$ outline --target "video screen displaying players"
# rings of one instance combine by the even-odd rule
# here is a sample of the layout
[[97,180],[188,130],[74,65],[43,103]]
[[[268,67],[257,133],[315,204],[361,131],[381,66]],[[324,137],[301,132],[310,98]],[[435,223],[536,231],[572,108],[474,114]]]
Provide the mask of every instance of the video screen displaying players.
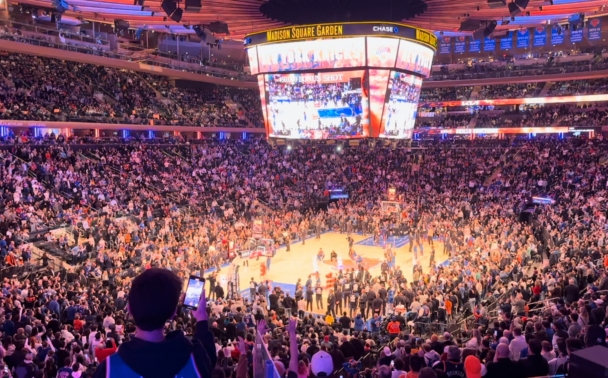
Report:
[[431,70],[434,53],[430,48],[405,40],[400,40],[399,53],[398,51],[396,68],[402,69],[417,73],[425,77],[429,77]]
[[422,79],[413,75],[392,71],[390,75],[384,109],[380,128],[379,137],[400,139],[411,138],[415,122],[419,97],[422,83]]
[[399,44],[399,40],[394,38],[367,37],[367,65],[371,67],[394,68],[396,60]]
[[388,78],[391,71],[380,69],[369,69],[369,88],[370,110],[370,118],[371,130],[379,130],[380,127],[382,114],[385,103],[385,97],[387,93]]
[[272,74],[266,75],[265,89],[270,137],[302,139],[331,139],[369,137],[369,102],[363,89],[365,78],[365,70],[343,72],[292,74]]
[[253,75],[259,73],[258,64],[257,53],[257,49],[256,47],[252,47],[248,49],[247,48],[247,53],[249,62],[250,72]]
[[258,46],[258,62],[259,72],[275,72],[292,71],[316,69],[329,69],[358,67],[365,65],[365,38],[361,37],[355,38],[331,39],[290,42]]

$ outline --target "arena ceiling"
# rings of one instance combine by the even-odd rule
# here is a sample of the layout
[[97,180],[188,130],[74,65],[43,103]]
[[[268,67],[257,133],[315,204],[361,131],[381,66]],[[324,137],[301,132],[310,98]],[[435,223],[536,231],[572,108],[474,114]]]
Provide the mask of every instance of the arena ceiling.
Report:
[[[67,0],[70,9],[63,15],[63,23],[77,23],[80,19],[112,23],[116,18],[128,21],[131,27],[180,34],[195,33],[182,25],[208,24],[213,21],[222,21],[228,24],[230,31],[229,39],[241,39],[246,34],[262,30],[289,25],[293,22],[304,23],[307,17],[325,13],[327,17],[311,19],[309,23],[322,22],[361,21],[362,6],[369,7],[368,18],[383,17],[384,21],[399,20],[415,26],[422,27],[449,35],[462,35],[467,34],[458,31],[460,23],[468,19],[481,20],[510,20],[509,25],[501,26],[499,21],[498,29],[514,29],[534,26],[542,24],[566,22],[571,14],[584,12],[587,17],[608,14],[605,0],[530,0],[525,10],[512,21],[507,6],[491,9],[486,0],[270,0],[202,0],[202,8],[198,13],[185,12],[179,24],[166,17],[159,0],[145,0],[142,7],[133,0]],[[25,4],[46,9],[53,9],[52,0],[8,0],[11,5]],[[331,13],[324,8],[323,4],[331,6]],[[312,9],[307,15],[302,10]],[[407,6],[415,10],[408,11]],[[183,0],[180,5],[183,9]]]

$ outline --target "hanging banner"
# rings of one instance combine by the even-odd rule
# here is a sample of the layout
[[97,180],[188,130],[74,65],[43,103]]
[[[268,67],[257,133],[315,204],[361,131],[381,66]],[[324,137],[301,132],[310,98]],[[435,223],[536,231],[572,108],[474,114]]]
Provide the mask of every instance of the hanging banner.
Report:
[[439,54],[450,54],[451,50],[451,38],[449,37],[442,37],[440,40],[439,50]]
[[263,234],[263,224],[262,220],[258,219],[253,220],[252,229],[252,236],[257,239],[258,239],[262,238]]
[[575,43],[582,42],[583,38],[583,30],[582,25],[580,25],[577,30],[570,29],[570,41],[571,43]]
[[545,46],[547,37],[546,28],[543,26],[539,26],[534,29],[534,38],[533,45],[534,47],[538,47]]
[[469,52],[480,52],[481,50],[481,40],[476,40],[472,38],[474,37],[470,37],[469,42]]
[[465,52],[466,48],[466,37],[464,36],[460,36],[455,38],[454,48],[454,52],[456,53],[460,53],[461,54]]
[[496,42],[494,39],[490,38],[485,38],[484,41],[484,45],[483,50],[486,51],[495,51],[496,47]]
[[500,50],[511,50],[513,46],[512,32],[510,31],[509,31],[506,37],[500,39]]
[[597,40],[601,39],[601,19],[597,18],[592,18],[588,20],[588,40]]
[[564,31],[559,25],[557,26],[552,28],[551,39],[551,43],[554,45],[563,44],[564,40]]
[[517,48],[522,48],[526,49],[529,48],[530,35],[528,27],[524,29],[520,29],[517,33]]

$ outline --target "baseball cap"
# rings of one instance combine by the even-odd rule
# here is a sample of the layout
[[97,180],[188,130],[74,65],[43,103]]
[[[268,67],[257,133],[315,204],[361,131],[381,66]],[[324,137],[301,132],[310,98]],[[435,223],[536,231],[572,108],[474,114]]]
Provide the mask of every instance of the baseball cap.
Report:
[[481,370],[481,362],[476,356],[470,355],[468,356],[467,356],[464,362],[464,367],[466,375],[467,378],[480,378],[482,377]]
[[326,376],[329,376],[333,371],[333,363],[332,358],[330,354],[324,351],[319,351],[312,356],[311,363],[311,370],[315,376],[319,376],[321,373],[325,373]]

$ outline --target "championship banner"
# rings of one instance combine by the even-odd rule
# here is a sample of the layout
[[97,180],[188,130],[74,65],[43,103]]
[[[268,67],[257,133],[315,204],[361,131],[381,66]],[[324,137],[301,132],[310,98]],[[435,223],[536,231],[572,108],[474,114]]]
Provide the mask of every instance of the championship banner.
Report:
[[536,47],[541,47],[546,45],[547,35],[546,28],[543,26],[537,26],[534,30],[534,37],[533,46]]
[[529,48],[530,35],[529,30],[528,28],[526,28],[518,30],[517,35],[517,48]]
[[511,50],[513,47],[513,42],[512,33],[513,32],[509,31],[506,37],[500,39],[500,50]]
[[252,229],[252,236],[257,239],[258,239],[262,238],[263,234],[263,224],[262,220],[258,219],[253,220]]
[[571,26],[570,33],[570,41],[571,43],[575,43],[582,42],[583,38],[583,30],[582,25],[579,25],[579,27],[577,30],[573,30]]
[[564,32],[561,27],[562,26],[557,25],[552,28],[551,35],[551,43],[554,45],[563,44],[564,40]]
[[454,52],[457,53],[461,53],[459,54],[465,53],[466,47],[466,37],[464,36],[460,36],[455,38],[454,48]]
[[481,50],[481,40],[476,40],[472,38],[474,37],[469,37],[469,52],[480,52]]
[[439,54],[450,54],[451,50],[451,38],[449,37],[442,37],[440,40],[439,50]]
[[483,51],[495,51],[496,47],[496,42],[494,39],[490,38],[485,38],[484,41]]
[[601,39],[601,19],[597,18],[592,18],[588,20],[588,40],[597,40]]

